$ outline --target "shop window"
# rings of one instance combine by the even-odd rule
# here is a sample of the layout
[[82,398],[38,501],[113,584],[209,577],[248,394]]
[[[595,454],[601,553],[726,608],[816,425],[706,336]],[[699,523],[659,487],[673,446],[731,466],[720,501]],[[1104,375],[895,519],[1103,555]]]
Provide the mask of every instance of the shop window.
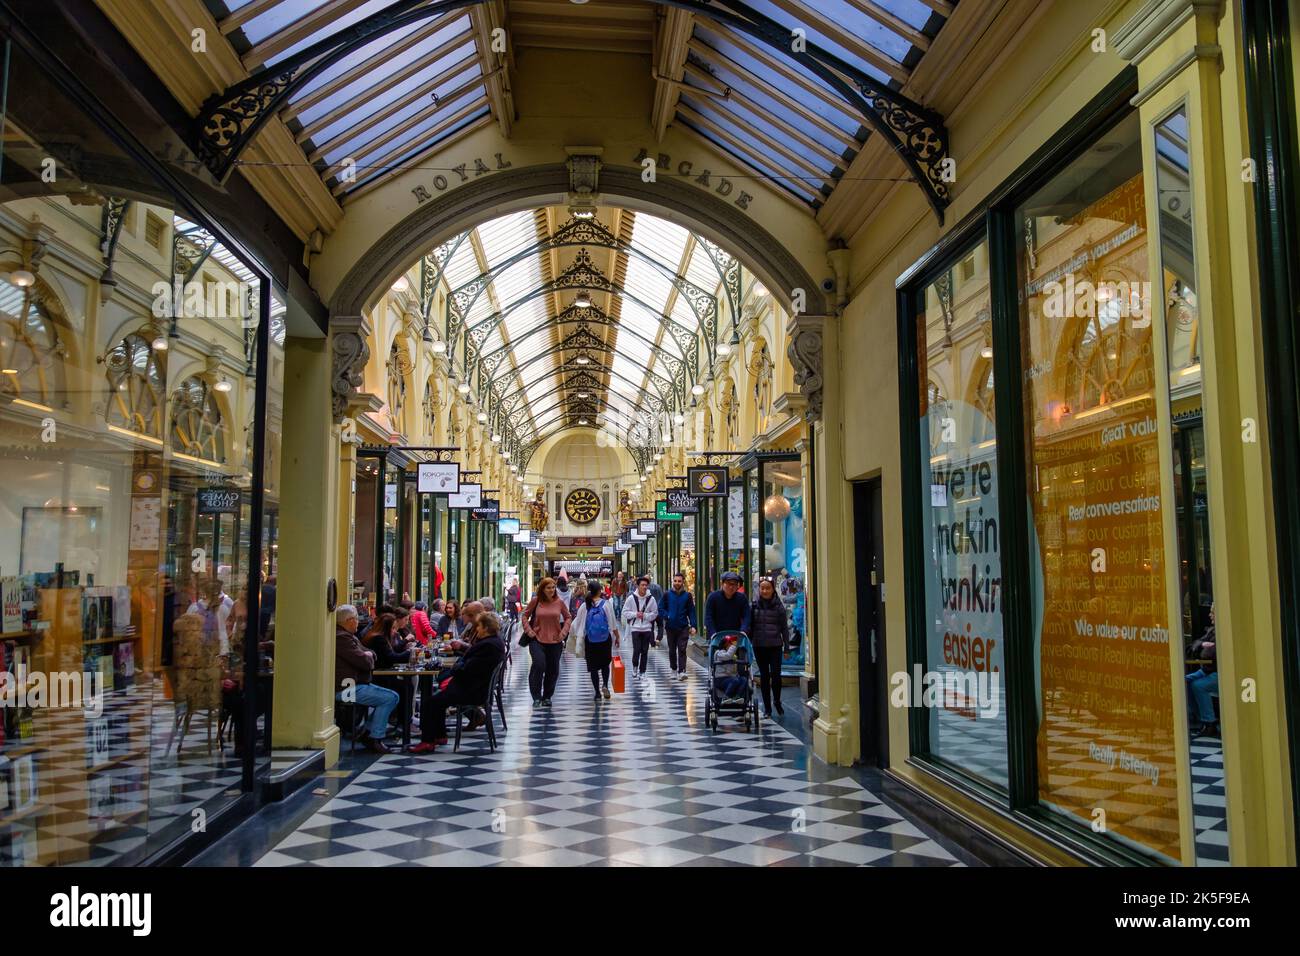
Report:
[[152,338],[145,333],[131,333],[105,355],[105,366],[109,389],[105,412],[107,423],[161,441],[163,434],[163,409],[165,401],[166,373],[165,353],[152,348]]
[[917,298],[916,329],[917,364],[925,386],[919,395],[917,449],[920,461],[921,550],[924,567],[924,614],[916,641],[923,658],[910,677],[910,705],[921,697],[926,721],[921,747],[928,757],[948,764],[986,784],[1004,790],[1008,784],[999,491],[992,356],[982,318],[990,312],[987,244],[983,242],[957,263],[963,281],[954,284],[952,272],[944,270],[921,289]]
[[215,396],[211,394],[209,384],[199,376],[191,376],[182,382],[172,395],[172,415],[171,446],[174,451],[207,461],[222,464],[226,462],[226,426]]
[[1028,462],[1027,486],[1032,512],[1030,559],[1035,672],[1038,685],[1037,785],[1040,804],[1089,826],[1105,815],[1104,837],[1175,861],[1180,859],[1173,693],[1166,599],[1157,421],[1145,193],[1137,116],[1129,116],[1016,209],[1024,389],[1022,397]]
[[64,402],[63,369],[67,351],[54,316],[57,304],[49,287],[39,277],[32,286],[20,287],[7,280],[0,281],[0,393],[26,403],[34,403],[48,408]]

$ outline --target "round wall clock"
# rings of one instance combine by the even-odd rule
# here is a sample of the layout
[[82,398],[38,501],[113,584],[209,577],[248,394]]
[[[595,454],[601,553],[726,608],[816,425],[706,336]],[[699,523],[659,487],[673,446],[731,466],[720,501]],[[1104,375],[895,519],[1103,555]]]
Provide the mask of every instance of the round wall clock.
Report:
[[590,489],[580,488],[570,492],[565,501],[565,514],[575,524],[583,525],[593,523],[599,515],[601,508],[600,501],[596,493]]

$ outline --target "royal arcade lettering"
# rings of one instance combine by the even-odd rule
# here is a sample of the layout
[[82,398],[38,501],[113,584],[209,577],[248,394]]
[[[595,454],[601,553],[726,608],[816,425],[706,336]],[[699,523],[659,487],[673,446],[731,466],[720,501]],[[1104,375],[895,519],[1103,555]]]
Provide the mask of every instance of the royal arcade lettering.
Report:
[[494,154],[494,165],[491,166],[480,157],[475,157],[472,162],[463,162],[449,169],[451,178],[440,172],[434,175],[428,186],[421,184],[411,190],[418,204],[422,204],[432,199],[434,195],[430,190],[430,185],[435,192],[441,193],[453,185],[458,185],[491,172],[512,168],[512,162],[504,159],[504,154],[499,152]]
[[738,189],[733,181],[722,175],[715,175],[711,169],[704,168],[696,175],[694,162],[689,160],[680,160],[674,169],[671,158],[668,154],[660,153],[654,156],[643,146],[632,161],[639,167],[644,167],[645,160],[653,158],[656,172],[673,172],[685,179],[689,178],[703,188],[711,190],[720,196],[729,198],[734,194],[734,204],[742,210],[747,210],[755,197],[742,189]]

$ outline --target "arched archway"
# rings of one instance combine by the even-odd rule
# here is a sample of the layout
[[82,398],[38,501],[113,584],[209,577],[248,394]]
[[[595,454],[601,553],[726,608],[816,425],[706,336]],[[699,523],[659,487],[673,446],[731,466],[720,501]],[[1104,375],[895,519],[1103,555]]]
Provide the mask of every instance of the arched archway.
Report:
[[[748,269],[797,320],[788,350],[800,389],[807,395],[811,418],[821,414],[821,320],[831,308],[824,287],[782,241],[730,203],[673,178],[645,183],[638,170],[613,165],[600,170],[599,187],[601,202],[655,215],[681,225],[726,250]],[[570,168],[564,164],[545,164],[496,172],[422,204],[382,234],[367,248],[354,251],[348,268],[330,298],[331,319],[337,319],[336,336],[356,336],[356,318],[364,314],[411,264],[440,244],[494,217],[547,205],[565,205],[573,185]],[[336,348],[333,375],[336,390],[351,391],[356,371],[369,356],[365,347]]]

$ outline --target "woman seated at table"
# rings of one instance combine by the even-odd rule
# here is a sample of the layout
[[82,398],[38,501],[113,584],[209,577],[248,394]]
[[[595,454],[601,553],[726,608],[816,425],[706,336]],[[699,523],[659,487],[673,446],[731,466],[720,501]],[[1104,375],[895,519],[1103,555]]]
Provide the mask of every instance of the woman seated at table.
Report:
[[[390,670],[401,664],[409,663],[411,656],[410,645],[396,631],[396,616],[390,613],[379,616],[361,640],[363,646],[375,654],[375,670]],[[380,676],[373,681],[379,685],[395,690],[399,689],[400,678],[393,676]]]
[[492,675],[505,656],[505,646],[499,631],[499,620],[492,614],[478,614],[462,635],[470,642],[468,648],[437,692],[422,694],[421,713],[421,743],[411,748],[412,754],[432,753],[438,745],[447,743],[446,712],[448,707],[458,705],[482,705],[487,698]]
[[450,635],[452,637],[458,637],[460,609],[458,602],[453,599],[447,599],[444,604],[440,615],[433,620],[434,630],[438,636]]

